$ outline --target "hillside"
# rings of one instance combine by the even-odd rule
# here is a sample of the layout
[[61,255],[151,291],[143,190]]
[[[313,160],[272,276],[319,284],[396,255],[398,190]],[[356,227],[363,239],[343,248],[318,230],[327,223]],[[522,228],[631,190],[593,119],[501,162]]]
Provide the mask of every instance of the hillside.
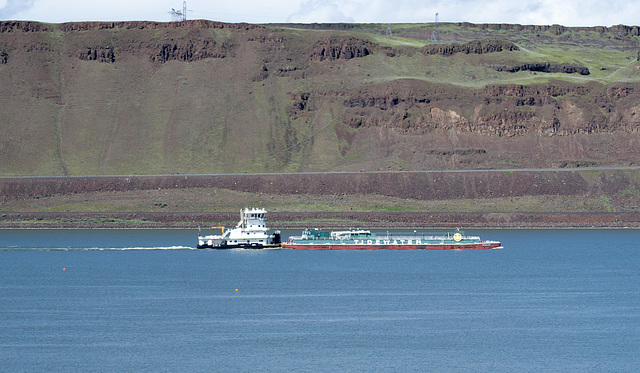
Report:
[[440,24],[438,42],[431,41],[434,24],[394,24],[391,35],[384,34],[388,25],[310,24],[257,25],[194,21],[170,23],[140,22],[50,24],[4,21],[0,27],[0,227],[51,226],[191,226],[234,222],[238,208],[250,205],[267,207],[280,226],[335,225],[422,226],[568,227],[640,227],[640,29],[636,26],[576,28],[493,24]]
[[0,23],[0,129],[0,175],[90,175],[323,171],[465,169],[547,167],[638,166],[640,157],[640,65],[638,61],[638,26],[575,28],[548,26],[441,24],[439,43],[430,42],[433,24],[392,25],[393,36],[385,36],[386,25],[272,25],[226,24],[208,21],[45,24],[7,21]]
[[261,206],[269,210],[271,224],[278,227],[333,226],[497,227],[640,227],[640,169],[619,168],[602,170],[584,169],[445,172],[362,172],[263,174],[68,177],[0,178],[0,227],[189,227],[234,224],[238,209],[245,206]]

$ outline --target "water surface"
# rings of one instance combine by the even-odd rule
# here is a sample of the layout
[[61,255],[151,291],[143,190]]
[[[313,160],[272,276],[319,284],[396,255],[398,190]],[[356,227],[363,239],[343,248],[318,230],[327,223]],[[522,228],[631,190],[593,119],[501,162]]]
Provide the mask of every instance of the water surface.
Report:
[[640,367],[640,230],[469,230],[465,233],[502,241],[504,249],[479,251],[396,251],[194,250],[197,231],[181,230],[0,230],[0,360],[4,371],[273,371],[277,372],[368,371],[637,371]]

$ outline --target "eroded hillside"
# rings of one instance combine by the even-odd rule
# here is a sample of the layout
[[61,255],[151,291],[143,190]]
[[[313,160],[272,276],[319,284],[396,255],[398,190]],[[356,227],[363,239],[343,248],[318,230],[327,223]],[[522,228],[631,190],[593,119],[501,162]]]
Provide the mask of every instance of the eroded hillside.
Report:
[[447,24],[440,29],[442,39],[437,43],[428,42],[433,25],[397,25],[392,37],[375,25],[326,25],[309,30],[296,25],[264,26],[201,21],[169,23],[142,22],[46,24],[27,22],[0,22],[0,132],[0,175],[164,174],[187,173],[454,169],[599,166],[637,166],[640,159],[640,79],[637,26],[582,28],[544,26]]

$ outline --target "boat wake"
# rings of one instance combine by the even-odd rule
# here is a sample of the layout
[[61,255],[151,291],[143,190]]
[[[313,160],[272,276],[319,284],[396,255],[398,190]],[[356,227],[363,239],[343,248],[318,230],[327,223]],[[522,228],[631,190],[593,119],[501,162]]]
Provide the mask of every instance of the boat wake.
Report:
[[18,247],[14,247],[0,248],[0,251],[139,251],[162,250],[197,250],[193,247],[177,246],[170,246],[168,247],[90,247],[78,248],[68,247],[64,248],[60,247],[54,248],[38,248]]
[[115,248],[105,248],[85,249],[88,250],[111,250],[119,251],[142,250],[195,250],[197,249],[193,247],[175,246],[171,246],[169,247],[137,247]]

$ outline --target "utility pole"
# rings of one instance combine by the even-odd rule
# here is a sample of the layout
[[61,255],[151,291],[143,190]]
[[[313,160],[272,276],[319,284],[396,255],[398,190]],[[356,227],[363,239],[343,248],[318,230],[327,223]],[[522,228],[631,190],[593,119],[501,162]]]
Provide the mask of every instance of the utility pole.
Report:
[[431,41],[434,43],[438,43],[439,39],[440,39],[439,35],[438,26],[438,13],[436,13],[435,16],[435,29],[432,33],[431,37]]
[[172,15],[172,21],[186,21],[187,19],[187,8],[186,1],[183,1],[183,7],[182,11],[178,10],[177,12],[173,7],[169,13]]

